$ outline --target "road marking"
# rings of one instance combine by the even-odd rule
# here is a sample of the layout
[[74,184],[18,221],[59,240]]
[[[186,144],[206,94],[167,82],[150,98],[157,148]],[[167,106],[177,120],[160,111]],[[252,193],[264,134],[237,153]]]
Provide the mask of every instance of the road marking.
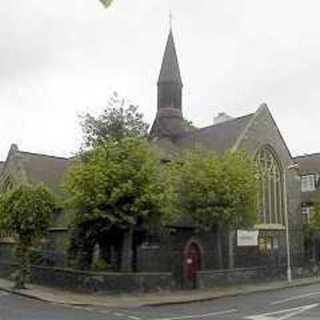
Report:
[[312,305],[307,305],[299,307],[288,309],[286,309],[274,312],[261,314],[259,315],[255,315],[247,317],[244,317],[244,319],[257,320],[283,320],[288,319],[294,316],[316,307],[320,305],[318,304],[310,304]]
[[73,309],[83,310],[86,308],[82,306],[78,306],[74,305],[76,306],[72,306]]
[[89,312],[93,312],[96,310],[92,307],[84,307],[83,309]]
[[176,320],[193,319],[197,319],[204,318],[217,315],[222,315],[227,314],[234,313],[238,311],[237,309],[230,309],[232,310],[221,311],[212,313],[202,314],[196,314],[184,316],[174,317],[167,318],[163,318],[153,319],[154,320]]
[[141,318],[134,316],[128,316],[129,319],[136,320],[141,320]]
[[97,312],[100,312],[98,313],[105,314],[110,314],[111,311],[101,310]]
[[284,303],[295,300],[306,298],[318,295],[320,295],[320,291],[316,291],[318,292],[314,292],[302,295],[290,297],[289,298],[278,301],[272,302],[271,305],[275,305]]
[[125,314],[121,313],[115,312],[117,313],[112,314],[119,317],[123,317],[124,315]]

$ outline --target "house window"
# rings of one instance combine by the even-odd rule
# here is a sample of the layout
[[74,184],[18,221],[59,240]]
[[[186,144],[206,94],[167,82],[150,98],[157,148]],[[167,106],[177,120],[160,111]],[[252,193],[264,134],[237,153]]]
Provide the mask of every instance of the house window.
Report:
[[303,208],[302,206],[301,212],[303,217],[303,221],[305,224],[309,224],[312,217],[314,211],[314,207],[310,206],[304,206]]
[[313,191],[315,190],[315,175],[311,174],[309,175],[305,175],[301,177],[301,190],[302,192]]
[[263,224],[284,224],[283,214],[284,210],[283,176],[280,164],[276,157],[274,152],[271,147],[267,146],[262,148],[256,156],[256,160],[261,179],[260,193],[259,196],[260,218],[260,222]]

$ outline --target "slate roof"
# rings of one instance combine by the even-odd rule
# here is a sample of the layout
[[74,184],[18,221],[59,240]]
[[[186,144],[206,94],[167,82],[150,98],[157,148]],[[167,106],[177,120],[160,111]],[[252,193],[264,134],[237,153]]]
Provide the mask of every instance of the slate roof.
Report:
[[50,188],[53,192],[57,193],[61,193],[61,184],[63,180],[64,175],[67,169],[71,162],[70,160],[66,158],[33,153],[21,151],[17,151],[17,155],[28,180],[32,183],[43,183]]
[[173,82],[178,83],[182,85],[182,81],[180,71],[177,55],[173,37],[172,30],[170,30],[163,58],[162,64],[158,81],[158,83]]
[[205,146],[214,150],[219,153],[222,153],[234,146],[237,140],[248,124],[254,114],[252,113],[247,115],[236,118],[231,119],[227,121],[196,130],[192,132],[188,132],[184,133],[177,138],[176,144],[182,147],[186,147],[200,143]]
[[296,162],[299,166],[301,174],[318,173],[320,173],[320,153],[313,153],[315,154],[310,154],[298,156],[293,158],[294,162]]
[[4,162],[1,162],[0,160],[0,175],[2,171],[2,170],[4,166]]

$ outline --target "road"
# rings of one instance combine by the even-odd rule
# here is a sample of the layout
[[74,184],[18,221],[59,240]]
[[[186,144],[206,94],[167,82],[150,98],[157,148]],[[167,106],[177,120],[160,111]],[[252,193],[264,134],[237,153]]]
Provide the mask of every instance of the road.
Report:
[[297,320],[320,320],[320,284],[309,286],[241,296],[225,298],[206,302],[156,307],[141,307],[143,308],[109,310],[100,308],[90,308],[66,306],[46,303],[6,293],[0,291],[0,320],[102,320],[187,320],[191,319],[208,320],[284,320],[288,319]]

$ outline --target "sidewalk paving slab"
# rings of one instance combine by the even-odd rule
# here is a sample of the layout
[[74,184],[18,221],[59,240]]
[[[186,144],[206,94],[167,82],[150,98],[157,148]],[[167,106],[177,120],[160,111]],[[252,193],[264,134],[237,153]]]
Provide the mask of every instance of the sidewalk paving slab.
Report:
[[89,293],[78,293],[55,288],[51,288],[32,284],[28,284],[27,289],[17,290],[13,288],[13,282],[5,279],[0,279],[0,290],[14,294],[50,303],[63,304],[86,307],[90,306],[94,307],[115,308],[130,308],[146,306],[157,306],[175,304],[181,304],[195,302],[201,302],[226,297],[250,294],[308,285],[320,283],[320,278],[303,278],[305,279],[294,280],[290,283],[286,281],[280,281],[232,286],[220,287],[209,289],[204,289],[172,291],[164,291],[153,293],[129,293],[123,294]]

